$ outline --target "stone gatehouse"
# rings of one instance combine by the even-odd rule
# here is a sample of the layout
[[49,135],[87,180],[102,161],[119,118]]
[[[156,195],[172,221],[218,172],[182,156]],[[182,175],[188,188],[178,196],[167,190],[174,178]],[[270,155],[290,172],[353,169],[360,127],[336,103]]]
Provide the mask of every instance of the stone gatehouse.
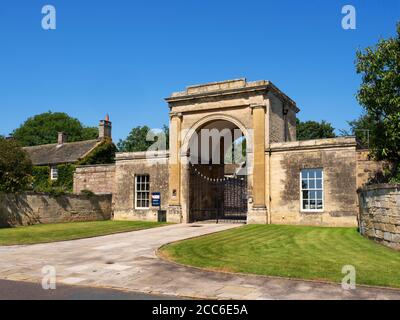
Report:
[[[98,192],[113,192],[114,219],[156,220],[159,206],[152,206],[151,196],[154,192],[161,195],[161,209],[167,210],[167,222],[185,223],[203,220],[241,220],[250,223],[298,224],[332,226],[356,226],[358,213],[357,188],[365,183],[370,174],[379,169],[379,164],[368,160],[366,150],[358,150],[355,137],[348,137],[303,141],[296,141],[296,114],[300,111],[295,102],[269,81],[246,82],[245,78],[187,87],[185,91],[174,93],[166,99],[170,112],[170,150],[127,153],[117,153],[115,165],[111,166],[77,168],[75,175],[75,192],[85,189],[92,189]],[[242,146],[240,161],[226,161],[227,157],[238,145]],[[219,133],[215,146],[214,136],[202,135],[206,131]]]

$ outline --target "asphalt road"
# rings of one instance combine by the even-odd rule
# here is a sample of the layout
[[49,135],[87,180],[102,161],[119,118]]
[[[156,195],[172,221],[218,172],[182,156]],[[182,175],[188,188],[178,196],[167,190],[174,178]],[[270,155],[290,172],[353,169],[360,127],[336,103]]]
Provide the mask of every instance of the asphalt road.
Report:
[[93,288],[76,286],[58,285],[55,290],[46,290],[42,289],[41,284],[25,282],[21,282],[4,280],[0,280],[0,300],[171,300],[178,299],[175,297],[154,295],[132,292],[126,292],[117,290],[109,289]]

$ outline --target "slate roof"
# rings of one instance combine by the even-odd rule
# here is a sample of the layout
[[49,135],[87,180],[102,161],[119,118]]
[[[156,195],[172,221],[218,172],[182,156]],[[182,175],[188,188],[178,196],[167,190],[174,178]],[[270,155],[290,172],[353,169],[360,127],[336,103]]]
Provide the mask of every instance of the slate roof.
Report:
[[28,154],[34,166],[35,165],[52,165],[68,163],[74,163],[78,161],[84,157],[88,153],[94,149],[101,141],[96,139],[94,140],[88,140],[84,141],[72,142],[60,144],[52,144],[42,145],[30,147],[24,147],[24,149]]

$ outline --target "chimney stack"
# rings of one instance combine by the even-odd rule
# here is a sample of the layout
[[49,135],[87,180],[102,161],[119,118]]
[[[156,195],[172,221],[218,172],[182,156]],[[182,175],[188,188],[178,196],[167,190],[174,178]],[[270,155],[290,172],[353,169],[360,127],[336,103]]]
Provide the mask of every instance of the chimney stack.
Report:
[[58,144],[61,145],[67,142],[66,134],[62,132],[58,132]]
[[110,138],[110,139],[112,138],[111,134],[112,124],[109,120],[109,115],[107,114],[105,118],[105,120],[100,120],[99,127],[99,139]]

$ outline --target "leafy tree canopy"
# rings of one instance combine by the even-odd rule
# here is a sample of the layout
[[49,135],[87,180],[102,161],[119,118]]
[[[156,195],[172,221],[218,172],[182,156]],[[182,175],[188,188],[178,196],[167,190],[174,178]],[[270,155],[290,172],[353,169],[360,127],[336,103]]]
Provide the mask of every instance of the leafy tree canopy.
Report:
[[77,119],[71,117],[64,113],[54,112],[56,113],[50,112],[40,114],[27,119],[20,127],[13,132],[13,137],[19,141],[24,146],[32,146],[44,144],[56,143],[58,132],[64,132],[67,136],[67,141],[70,142],[93,139],[98,138],[98,129],[95,127],[86,127]]
[[378,158],[398,161],[400,157],[400,54],[400,22],[397,27],[397,37],[386,40],[381,39],[375,47],[369,47],[362,51],[357,51],[357,57],[356,68],[358,73],[362,75],[362,83],[357,96],[358,100],[365,110],[368,115],[375,120],[375,125],[373,126],[374,136],[372,143],[373,150]]
[[392,174],[400,180],[400,71],[400,23],[398,23],[396,36],[387,40],[381,39],[376,45],[357,52],[356,70],[362,77],[362,82],[357,95],[357,99],[364,109],[369,118],[373,120],[370,144],[372,152],[376,159],[381,160],[386,160],[394,164],[394,171]]
[[169,141],[169,128],[164,125],[161,131],[152,130],[147,126],[138,126],[132,129],[128,137],[124,140],[120,140],[117,145],[120,152],[128,152],[147,151],[151,147],[155,149],[162,150],[168,149]]
[[0,138],[0,191],[7,192],[15,192],[23,190],[27,188],[31,181],[32,164],[26,152],[23,150],[18,142],[14,140],[7,140],[3,138]]
[[307,140],[327,138],[332,138],[336,137],[334,130],[331,124],[325,121],[318,122],[314,121],[309,121],[303,122],[297,119],[297,140]]
[[362,147],[369,148],[371,137],[371,133],[375,124],[374,120],[369,114],[363,113],[358,119],[347,122],[351,130],[341,130],[341,135],[351,135],[355,136]]

